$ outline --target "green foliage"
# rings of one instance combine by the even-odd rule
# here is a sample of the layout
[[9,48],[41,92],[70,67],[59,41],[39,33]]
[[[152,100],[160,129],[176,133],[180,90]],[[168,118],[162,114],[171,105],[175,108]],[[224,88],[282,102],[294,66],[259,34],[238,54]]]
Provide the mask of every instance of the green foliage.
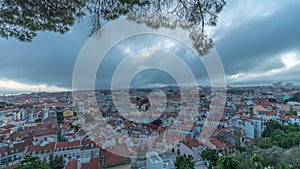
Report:
[[218,155],[217,156],[217,151],[214,149],[206,149],[208,150],[204,150],[201,155],[201,157],[204,159],[209,160],[212,161],[210,160],[217,161]]
[[6,104],[7,103],[1,102],[0,103],[0,108],[4,108]]
[[251,158],[252,159],[250,159],[253,166],[252,167],[252,168],[257,169],[262,169],[263,165],[262,167],[261,160],[261,158],[258,154],[254,153]]
[[294,146],[296,146],[300,144],[300,130],[299,126],[290,124],[288,125],[281,125],[279,122],[275,121],[270,121],[266,123],[266,127],[263,133],[263,137],[256,140],[256,145],[264,149],[270,148],[275,145],[276,145],[283,148],[290,148]]
[[272,103],[277,103],[277,100],[273,98],[269,98],[268,101]]
[[4,102],[0,102],[0,108],[3,108],[7,106],[9,107],[14,105],[12,103],[8,103],[10,104]]
[[262,135],[264,137],[270,137],[272,132],[277,129],[282,129],[282,125],[277,121],[274,121],[272,120],[270,121],[265,124],[266,126],[266,127],[263,132]]
[[261,156],[261,162],[263,166],[278,166],[280,163],[280,161],[278,160],[280,156],[281,156],[284,151],[285,150],[279,147],[273,146],[273,147],[266,149],[260,149],[256,152]]
[[282,154],[281,155],[279,159],[281,166],[288,168],[300,168],[300,147],[295,147],[286,151]]
[[90,16],[90,35],[98,35],[101,31],[103,21],[109,21],[114,20],[122,16],[127,16],[127,19],[134,21],[137,23],[144,24],[155,29],[162,27],[172,29],[176,27],[180,27],[186,29],[191,32],[189,36],[192,39],[194,48],[201,54],[206,54],[213,45],[213,43],[204,32],[204,25],[216,26],[218,19],[218,15],[223,9],[226,3],[225,0],[214,0],[182,1],[162,0],[158,1],[144,0],[139,1],[135,0],[64,0],[66,1],[54,0],[51,1],[45,0],[34,1],[30,0],[2,0],[0,3],[0,37],[7,38],[15,38],[21,41],[30,42],[38,33],[38,31],[50,31],[62,33],[67,32],[74,23],[85,15]]
[[158,126],[160,126],[161,125],[163,121],[161,119],[157,119],[153,121],[152,124]]
[[20,165],[14,169],[51,169],[48,167],[43,163],[39,160],[39,157],[27,156],[26,156],[22,162],[21,160],[21,165]]
[[50,168],[53,169],[60,169],[64,168],[64,161],[63,156],[56,156],[53,160],[53,156],[50,162]]
[[209,160],[212,164],[216,164],[216,163],[218,159],[218,154],[216,150],[214,149],[208,149],[204,151],[203,151],[201,155],[202,158],[206,160]]
[[268,137],[264,138],[257,139],[259,140],[257,142],[256,145],[263,149],[271,148],[275,143],[276,145],[276,142],[273,142],[272,138]]
[[183,155],[185,156],[180,156],[176,158],[176,160],[174,164],[176,168],[177,169],[194,169],[194,166],[193,157],[189,155],[187,156]]
[[28,0],[1,0],[0,5],[0,37],[9,38],[11,37],[16,38],[21,41],[29,42],[37,35],[37,31],[43,31],[47,30],[55,32],[64,33],[68,31],[70,26],[74,24],[77,19],[84,15],[83,11],[86,4],[86,0],[67,0],[63,1],[55,0],[51,1],[45,0],[34,1]]
[[239,154],[236,154],[237,159],[242,163],[243,168],[260,169],[270,167],[268,168],[281,169],[289,169],[300,168],[300,147],[294,147],[290,149],[285,149],[275,146],[266,149],[262,149],[258,147],[254,146],[255,147],[248,147],[246,151]]
[[219,169],[241,169],[242,167],[241,163],[239,162],[235,156],[223,155],[225,156],[220,156],[217,161],[217,162]]
[[297,115],[297,112],[295,111],[290,111],[285,114],[288,116],[292,116]]
[[80,126],[76,125],[74,125],[71,123],[70,122],[70,127],[75,129],[76,133],[80,128]]
[[293,94],[293,96],[289,99],[287,100],[290,101],[300,102],[300,92]]

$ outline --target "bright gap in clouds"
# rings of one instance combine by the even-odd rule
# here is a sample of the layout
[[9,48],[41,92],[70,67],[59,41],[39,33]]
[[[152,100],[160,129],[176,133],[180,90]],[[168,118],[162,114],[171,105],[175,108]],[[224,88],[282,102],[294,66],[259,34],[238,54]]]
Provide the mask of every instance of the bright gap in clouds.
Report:
[[256,73],[252,72],[244,73],[239,73],[229,76],[228,77],[229,82],[239,82],[247,80],[251,81],[259,78],[265,78],[274,76],[279,73],[291,71],[295,66],[300,65],[300,59],[298,56],[297,52],[294,51],[283,54],[281,57],[278,58],[281,58],[281,62],[283,63],[285,67],[273,69],[268,70],[268,71]]
[[22,83],[16,81],[10,80],[1,80],[0,78],[0,90],[10,91],[12,92],[17,91],[32,92],[36,92],[40,90],[42,91],[51,92],[66,91],[70,90],[66,88],[63,88],[55,86],[50,86],[46,84],[36,84],[34,85],[30,84]]
[[288,69],[295,66],[300,63],[300,59],[297,57],[297,53],[295,52],[292,52],[288,53],[284,55],[283,55],[281,59],[282,59],[282,63],[284,63],[284,64]]

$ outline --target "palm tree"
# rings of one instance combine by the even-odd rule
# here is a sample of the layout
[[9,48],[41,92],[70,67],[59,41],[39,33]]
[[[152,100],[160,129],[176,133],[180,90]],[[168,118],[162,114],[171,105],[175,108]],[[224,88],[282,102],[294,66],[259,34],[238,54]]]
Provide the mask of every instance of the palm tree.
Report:
[[219,169],[241,169],[242,167],[241,168],[241,163],[235,158],[237,157],[224,155],[219,157],[217,162],[218,164]]

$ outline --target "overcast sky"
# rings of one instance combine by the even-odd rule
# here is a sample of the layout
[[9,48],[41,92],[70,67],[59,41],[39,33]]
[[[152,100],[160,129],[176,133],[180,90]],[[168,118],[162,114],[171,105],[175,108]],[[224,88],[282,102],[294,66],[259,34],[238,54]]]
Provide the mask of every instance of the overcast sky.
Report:
[[[300,0],[294,0],[285,1],[279,0],[268,0],[264,1],[254,0],[245,0],[241,1],[231,0],[227,0],[227,4],[220,16],[219,21],[217,26],[213,28],[207,28],[207,32],[214,41],[216,49],[222,61],[225,71],[227,84],[232,85],[269,85],[276,81],[291,82],[296,84],[300,84],[300,24],[299,20],[300,12]],[[39,32],[38,36],[30,43],[25,43],[12,39],[0,39],[0,92],[36,91],[40,88],[45,91],[51,91],[70,90],[72,85],[72,78],[74,66],[80,51],[85,43],[88,39],[88,18],[74,25],[70,31],[64,35],[48,32]],[[96,83],[97,88],[108,88],[114,71],[120,63],[126,57],[128,53],[155,45],[159,42],[163,44],[163,49],[171,51],[176,50],[176,54],[184,60],[191,69],[200,85],[205,85],[209,84],[207,73],[199,58],[182,44],[166,37],[152,36],[153,37],[143,36],[141,37],[133,37],[124,41],[112,48],[105,58],[98,71]],[[175,83],[174,79],[164,72],[156,70],[140,72],[132,81],[132,86],[136,87]],[[163,59],[158,61],[163,63]]]

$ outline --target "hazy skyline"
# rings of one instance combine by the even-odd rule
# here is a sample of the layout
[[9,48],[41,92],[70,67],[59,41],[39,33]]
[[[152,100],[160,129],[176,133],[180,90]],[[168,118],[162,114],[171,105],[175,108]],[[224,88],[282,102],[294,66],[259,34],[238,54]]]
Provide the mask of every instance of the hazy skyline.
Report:
[[[227,85],[252,85],[271,84],[277,81],[292,82],[300,85],[300,80],[298,77],[300,73],[300,23],[296,21],[300,15],[300,1],[295,0],[287,1],[265,1],[251,0],[239,1],[227,0],[227,5],[221,13],[219,19],[218,26],[211,28],[207,27],[206,30],[215,43],[215,47],[223,63],[226,75]],[[86,18],[72,27],[71,31],[64,35],[48,32],[39,32],[38,36],[30,43],[25,43],[12,39],[1,39],[0,44],[1,59],[0,66],[0,94],[7,90],[9,94],[14,91],[38,91],[40,87],[44,91],[51,91],[70,90],[72,85],[72,77],[74,65],[81,49],[88,38],[88,18]],[[113,69],[126,56],[125,54],[137,48],[137,44],[142,48],[141,42],[144,38],[132,38],[122,44],[117,45],[108,55],[106,62],[99,70],[99,80],[97,80],[97,87],[108,87]],[[162,45],[166,45],[170,50],[176,48],[179,56],[186,61],[189,66],[194,73],[200,85],[205,85],[209,82],[204,68],[197,56],[190,52],[181,45],[168,39],[161,38]],[[173,83],[172,78],[161,72],[153,71],[151,72],[144,72],[136,77],[133,82],[133,86],[143,86],[151,84],[164,84]],[[159,37],[154,37],[146,43],[148,44],[155,43]]]

